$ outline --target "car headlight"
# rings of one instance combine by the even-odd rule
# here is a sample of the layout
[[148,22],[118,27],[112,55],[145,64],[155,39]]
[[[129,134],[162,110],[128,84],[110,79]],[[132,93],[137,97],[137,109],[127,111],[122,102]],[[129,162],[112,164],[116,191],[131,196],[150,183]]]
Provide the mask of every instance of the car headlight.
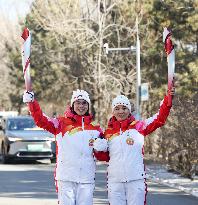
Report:
[[53,138],[47,138],[48,141],[50,141],[54,142],[55,140],[54,136]]
[[21,139],[23,138],[13,137],[8,137],[8,140],[12,142],[19,141],[23,140]]

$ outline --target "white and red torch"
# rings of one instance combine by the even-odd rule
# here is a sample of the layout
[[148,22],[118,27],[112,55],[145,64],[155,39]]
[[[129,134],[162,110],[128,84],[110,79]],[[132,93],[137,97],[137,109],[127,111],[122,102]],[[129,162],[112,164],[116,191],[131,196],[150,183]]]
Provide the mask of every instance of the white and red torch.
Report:
[[22,49],[22,54],[21,52],[22,58],[23,71],[25,82],[25,86],[27,91],[32,91],[32,85],[30,73],[30,60],[31,44],[31,34],[28,28],[25,28],[23,32],[21,37],[22,37],[23,42]]
[[175,55],[174,44],[173,46],[170,36],[171,38],[172,33],[166,28],[164,28],[163,37],[164,46],[166,54],[167,54],[168,70],[168,105],[171,106],[172,102],[172,96],[170,94],[171,90],[174,85],[175,66]]

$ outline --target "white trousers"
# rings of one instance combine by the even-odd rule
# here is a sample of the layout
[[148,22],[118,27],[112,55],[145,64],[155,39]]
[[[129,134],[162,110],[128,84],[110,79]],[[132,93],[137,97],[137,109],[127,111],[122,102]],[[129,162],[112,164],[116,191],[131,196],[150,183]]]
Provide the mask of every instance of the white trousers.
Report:
[[58,195],[59,205],[93,205],[93,193],[95,185],[92,183],[78,183],[66,181],[59,181],[57,182],[58,188]]
[[144,179],[140,180],[138,180],[127,182],[123,182],[119,183],[115,182],[109,182],[108,185],[108,196],[110,205],[146,205],[146,201],[147,187],[146,183]]

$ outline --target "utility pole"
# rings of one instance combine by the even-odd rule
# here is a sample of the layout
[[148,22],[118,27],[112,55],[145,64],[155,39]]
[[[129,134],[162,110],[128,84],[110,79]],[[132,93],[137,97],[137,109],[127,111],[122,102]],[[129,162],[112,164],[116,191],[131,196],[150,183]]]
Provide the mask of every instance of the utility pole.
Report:
[[140,95],[141,93],[141,79],[140,62],[140,45],[139,34],[138,23],[138,19],[136,19],[137,38],[136,41],[136,78],[137,76],[136,85],[136,106],[137,118],[140,119],[141,117],[141,106],[140,108],[141,99],[140,101],[141,97]]

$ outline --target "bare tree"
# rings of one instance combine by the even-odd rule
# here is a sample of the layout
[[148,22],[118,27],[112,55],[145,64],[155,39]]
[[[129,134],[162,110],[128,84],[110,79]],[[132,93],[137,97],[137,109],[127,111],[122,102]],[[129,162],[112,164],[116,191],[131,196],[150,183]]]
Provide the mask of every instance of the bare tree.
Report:
[[[105,124],[107,114],[110,108],[110,102],[115,95],[121,93],[134,97],[135,89],[135,58],[129,53],[117,53],[106,56],[103,50],[103,44],[108,41],[111,47],[127,46],[135,44],[136,33],[135,22],[136,17],[138,14],[140,22],[142,14],[141,8],[136,12],[130,12],[130,9],[135,9],[141,5],[134,2],[131,4],[132,8],[128,9],[128,1],[115,0],[113,1],[102,0],[94,1],[65,0],[53,1],[49,0],[45,1],[38,0],[33,4],[32,11],[36,17],[37,29],[41,28],[50,32],[62,50],[62,51],[69,50],[81,59],[78,63],[79,69],[74,69],[79,75],[73,72],[74,85],[88,89],[92,96],[92,101],[95,113],[96,120]],[[64,59],[58,59],[55,55],[54,60],[60,63],[63,68],[69,68]],[[60,78],[63,84],[65,80]],[[64,85],[68,85],[66,81]],[[131,15],[130,18],[126,15]],[[71,71],[74,68],[70,67]]]
[[[1,14],[0,19],[0,40],[1,38],[0,44],[0,48],[1,52],[0,56],[1,64],[0,68],[1,72],[0,83],[0,88],[1,86],[0,93],[1,98],[0,101],[0,109],[9,110],[7,109],[12,109],[12,106],[10,102],[10,98],[9,97],[10,93],[12,93],[12,85],[10,81],[10,69],[9,65],[13,64],[9,57],[10,53],[11,50],[16,49],[14,50],[19,50],[20,46],[19,47],[20,40],[21,39],[17,37],[20,36],[20,29],[19,24],[15,24],[12,22],[7,18]],[[13,109],[17,109],[15,108],[13,108]]]

